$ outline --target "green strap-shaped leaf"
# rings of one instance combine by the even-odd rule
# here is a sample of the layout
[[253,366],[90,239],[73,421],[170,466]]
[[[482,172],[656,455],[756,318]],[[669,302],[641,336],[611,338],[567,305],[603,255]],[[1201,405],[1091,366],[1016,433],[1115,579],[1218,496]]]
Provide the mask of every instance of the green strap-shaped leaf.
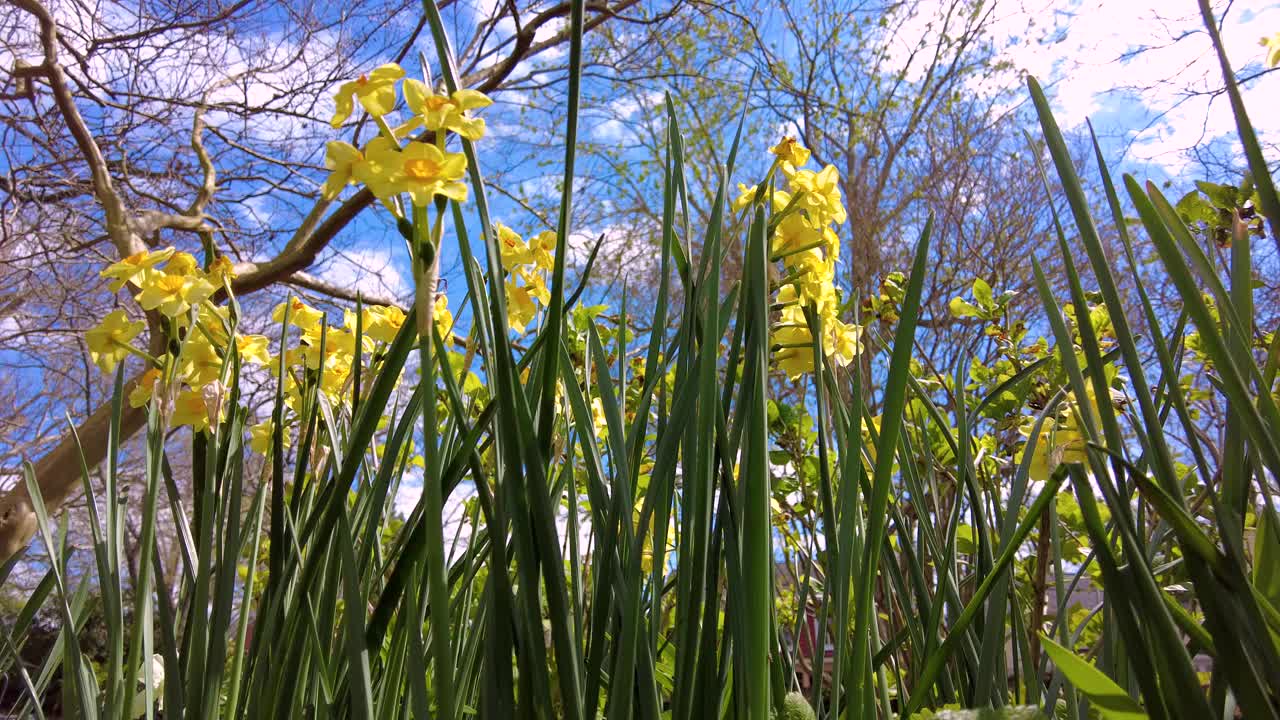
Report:
[[1144,720],[1148,717],[1140,704],[1131,697],[1111,679],[1091,664],[1046,635],[1042,635],[1043,648],[1058,669],[1090,702],[1093,707],[1104,720]]

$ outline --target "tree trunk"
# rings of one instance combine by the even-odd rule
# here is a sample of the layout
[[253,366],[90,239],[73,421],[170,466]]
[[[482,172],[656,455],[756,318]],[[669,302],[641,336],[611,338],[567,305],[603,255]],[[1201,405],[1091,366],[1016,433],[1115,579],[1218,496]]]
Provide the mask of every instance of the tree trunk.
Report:
[[[50,516],[54,516],[61,506],[82,486],[81,450],[90,469],[96,467],[107,455],[112,408],[109,402],[100,407],[76,429],[82,447],[77,447],[76,436],[69,433],[47,454],[35,464],[34,470],[41,497]],[[37,519],[25,481],[21,478],[0,499],[0,563],[25,550],[37,529]],[[120,430],[121,440],[131,437],[144,425],[147,417],[146,407],[135,408],[123,403]],[[126,397],[141,377],[141,372],[125,382],[124,391]]]

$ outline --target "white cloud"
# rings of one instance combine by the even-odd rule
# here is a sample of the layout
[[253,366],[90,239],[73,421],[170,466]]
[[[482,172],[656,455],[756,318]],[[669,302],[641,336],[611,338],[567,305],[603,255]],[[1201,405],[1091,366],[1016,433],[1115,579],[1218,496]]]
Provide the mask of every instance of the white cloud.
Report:
[[562,193],[561,187],[562,175],[541,175],[519,182],[519,195],[534,199],[548,199],[559,198]]
[[398,515],[407,519],[420,500],[423,490],[423,481],[419,470],[411,474],[406,474],[401,480],[394,499],[394,511]]
[[[558,34],[565,30],[568,24],[567,18],[562,17],[553,19],[539,27],[535,30],[534,43],[542,43],[550,40]],[[553,48],[548,48],[547,52],[555,51],[556,57],[565,54],[566,50],[562,47],[557,46]]]
[[17,334],[23,330],[20,318],[28,315],[19,307],[12,315],[8,315],[0,318],[0,337]]
[[798,117],[792,120],[780,122],[775,126],[774,138],[792,137],[793,138],[803,138],[805,130],[805,122],[803,117]]
[[389,295],[395,298],[406,298],[412,291],[411,284],[396,266],[392,254],[381,248],[364,248],[339,252],[323,263],[323,270],[317,274],[324,280],[345,289],[362,292],[367,295]]
[[[1174,174],[1190,161],[1188,150],[1216,139],[1234,137],[1235,121],[1225,97],[1213,95],[1222,85],[1218,63],[1194,3],[1171,3],[1166,0],[1044,0],[996,20],[996,36],[1010,41],[1002,53],[1017,71],[1026,71],[1045,83],[1059,122],[1065,129],[1078,128],[1091,116],[1101,132],[1122,128],[1127,132],[1128,158],[1159,164]],[[1263,53],[1257,39],[1280,26],[1280,4],[1253,0],[1236,2],[1221,31],[1231,64],[1237,72],[1250,65],[1257,70]],[[1258,134],[1273,137],[1280,131],[1280,73],[1273,73],[1250,84],[1244,98]],[[1035,36],[1033,29],[1055,31],[1058,41],[1047,44],[1018,39]],[[1046,27],[1043,18],[1049,18],[1057,27]]]
[[499,8],[500,4],[500,0],[472,0],[469,4],[471,9],[473,22],[479,23],[487,20],[495,15]]
[[[467,507],[477,494],[473,484],[464,481],[447,497],[442,508],[443,536],[448,552],[448,561],[455,559],[467,548],[472,535],[472,520]],[[402,478],[394,499],[394,512],[402,518],[408,518],[420,502],[423,491],[423,482],[420,470],[414,469]],[[591,537],[590,511],[581,503],[578,508],[578,542],[581,553],[587,551]],[[556,523],[557,531],[562,547],[567,551],[567,540],[569,536],[569,509],[560,503],[557,508]]]
[[[611,225],[598,229],[585,228],[569,234],[568,241],[568,256],[565,261],[572,267],[583,267],[597,241],[601,243],[596,262],[612,268],[627,268],[629,273],[647,269],[659,261],[659,248],[650,237],[637,237],[638,228],[628,225]],[[597,270],[594,275],[599,278],[603,273]]]
[[257,195],[245,199],[237,203],[230,205],[231,210],[255,226],[260,229],[269,229],[273,227],[274,213],[272,209],[273,198],[266,195]]
[[629,125],[641,112],[657,106],[664,101],[664,94],[660,91],[648,91],[637,95],[620,97],[607,104],[600,112],[605,117],[591,128],[591,134],[594,140],[610,143],[617,143],[631,138],[635,134]]
[[[446,499],[442,508],[443,536],[451,560],[467,548],[471,536],[472,526],[467,510],[467,502],[477,495],[473,485],[463,482]],[[423,491],[422,471],[416,469],[402,477],[394,499],[394,512],[404,519],[409,517],[421,499]]]

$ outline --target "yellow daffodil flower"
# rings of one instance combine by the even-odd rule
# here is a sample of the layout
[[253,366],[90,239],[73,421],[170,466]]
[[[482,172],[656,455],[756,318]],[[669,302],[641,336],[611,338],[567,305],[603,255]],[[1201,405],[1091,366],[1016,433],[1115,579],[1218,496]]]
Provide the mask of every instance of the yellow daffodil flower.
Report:
[[302,393],[292,373],[286,373],[284,380],[282,382],[282,392],[285,406],[296,413],[302,406]]
[[320,390],[331,404],[337,405],[343,402],[343,395],[350,377],[351,363],[341,364],[335,363],[331,364],[326,363],[320,382]]
[[323,339],[325,356],[321,357],[321,327],[318,325],[303,332],[300,347],[307,367],[313,370],[321,368],[321,360],[326,368],[349,368],[355,354],[355,339],[353,334],[342,329],[330,327],[326,330]]
[[[394,340],[406,317],[404,313],[400,308],[392,306],[366,306],[363,310],[363,326],[362,331],[365,336],[378,342],[390,343]],[[348,328],[354,328],[354,323],[348,322]]]
[[141,377],[129,393],[128,400],[130,407],[140,408],[146,405],[153,396],[158,382],[163,374],[156,368],[149,368]]
[[406,103],[411,111],[422,117],[424,128],[433,131],[438,131],[444,128],[449,115],[456,110],[450,96],[437,94],[423,82],[409,77],[404,84],[404,92]]
[[398,185],[403,163],[400,146],[383,136],[379,136],[368,142],[363,151],[363,159],[351,168],[352,177],[357,181],[364,184],[377,198],[385,200],[400,192]]
[[[376,349],[378,342],[369,335],[368,328],[370,321],[370,317],[367,311],[363,314],[361,344],[362,351],[372,351]],[[343,326],[355,337],[357,326],[357,314],[353,311],[349,309],[344,309],[343,313],[344,317],[344,322]]]
[[198,391],[189,389],[179,392],[175,399],[173,413],[170,419],[171,425],[175,427],[189,425],[194,432],[207,430],[210,426],[210,417],[204,394]]
[[[1085,432],[1080,423],[1081,419],[1078,413],[1088,412],[1095,426],[1101,425],[1101,418],[1092,383],[1087,383],[1086,388],[1086,402],[1082,405],[1075,402],[1073,396],[1069,397],[1058,418],[1046,417],[1041,428],[1041,432],[1035,447],[1029,474],[1032,479],[1039,481],[1047,480],[1054,469],[1061,463],[1085,463],[1087,459]],[[1122,408],[1129,401],[1123,391],[1108,387],[1108,400],[1116,410]]]
[[731,203],[731,208],[734,212],[738,212],[750,205],[754,200],[759,185],[748,186],[742,183],[738,183],[739,194],[735,200]]
[[791,306],[798,305],[801,301],[794,285],[790,284],[786,284],[779,288],[775,300],[775,304],[783,306],[783,313],[791,312]]
[[396,192],[409,192],[415,205],[422,207],[429,206],[437,194],[460,202],[465,202],[467,198],[467,185],[457,181],[463,177],[466,167],[466,157],[459,153],[443,152],[433,145],[421,143],[413,143],[398,153],[400,164],[398,168],[393,168],[394,178],[392,186]]
[[[793,379],[814,369],[812,346],[812,335],[808,327],[803,308],[811,302],[791,283],[780,288],[774,302],[783,307],[779,321],[774,330],[772,344],[778,347],[774,357],[779,367]],[[823,304],[824,312],[819,312],[819,320],[822,326],[824,353],[840,367],[848,366],[862,350],[860,325],[843,323],[835,316],[836,300],[833,286],[826,281],[824,293],[831,295]]]
[[130,321],[122,309],[117,309],[105,316],[100,324],[85,332],[85,342],[89,349],[92,361],[108,374],[114,372],[117,364],[129,354],[129,344],[145,327],[145,323],[138,321]]
[[848,217],[841,198],[838,173],[833,165],[828,165],[819,172],[808,170],[798,170],[790,177],[790,186],[793,193],[805,193],[799,202],[803,208],[807,210],[812,218],[820,224],[831,222],[842,225]]
[[1074,420],[1058,423],[1054,418],[1048,417],[1044,419],[1034,450],[1029,473],[1031,479],[1037,481],[1047,481],[1058,465],[1064,463],[1081,463],[1087,460],[1084,437],[1075,426]]
[[782,168],[785,174],[790,175],[807,163],[810,157],[810,151],[799,144],[794,138],[785,137],[776,145],[769,148],[769,152],[778,157],[781,161]]
[[[480,91],[464,88],[456,91],[451,95],[451,99],[460,117],[454,118],[454,122],[458,123],[459,127],[449,127],[453,130],[467,139],[475,140],[484,134],[485,126],[483,119],[471,118],[465,114],[472,110],[487,108],[493,104],[493,100]],[[474,132],[475,128],[479,128],[479,135],[473,136],[466,133]]]
[[[255,424],[249,427],[250,442],[249,446],[252,451],[264,455],[270,454],[271,449],[271,443],[274,430],[274,422],[269,419],[263,422]],[[284,448],[289,448],[291,444],[291,439],[289,431],[286,427],[281,434],[281,441]]]
[[193,388],[200,388],[219,379],[223,364],[223,358],[219,355],[218,350],[202,333],[196,332],[188,336],[182,347],[178,368],[179,375]]
[[322,188],[322,197],[327,200],[332,200],[338,196],[344,187],[353,182],[353,169],[364,160],[364,155],[359,149],[352,145],[343,141],[330,141],[326,144],[325,167],[331,171]]
[[820,315],[830,313],[834,308],[837,300],[833,286],[834,274],[834,265],[819,250],[808,250],[794,255],[791,267],[798,276],[795,282],[801,303],[814,305]]
[[209,269],[206,274],[206,278],[216,286],[221,286],[226,281],[234,280],[237,275],[234,270],[234,264],[228,256],[224,255],[218,255],[211,264]]
[[832,358],[838,366],[843,367],[847,366],[862,352],[861,334],[862,328],[855,324],[846,324],[834,318],[824,319],[824,350],[828,357]]
[[484,119],[470,117],[467,112],[473,109],[480,109],[492,105],[492,100],[479,91],[464,89],[457,91],[450,96],[437,95],[424,83],[415,79],[407,79],[404,84],[406,103],[413,112],[422,117],[424,128],[436,132],[448,130],[472,141],[482,138],[486,129]]
[[608,433],[607,422],[601,398],[595,396],[591,402],[592,418],[593,424],[598,438],[602,439],[607,437]]
[[1270,36],[1261,38],[1260,44],[1266,49],[1266,53],[1264,63],[1267,68],[1274,68],[1280,66],[1280,31]]
[[146,271],[167,260],[176,252],[172,246],[163,250],[152,252],[144,251],[133,254],[109,266],[100,272],[100,277],[110,279],[109,289],[114,293],[119,291],[125,284],[131,282],[137,285],[139,277]]
[[447,341],[452,331],[454,320],[453,316],[448,307],[448,298],[444,293],[438,293],[433,305],[433,315],[437,330],[441,337]]
[[550,304],[550,292],[546,285],[541,272],[522,267],[516,270],[516,274],[522,281],[525,289],[539,302],[544,305]]
[[237,350],[242,362],[246,362],[264,366],[269,363],[268,338],[262,335],[237,335],[236,339],[237,345]]
[[535,235],[529,242],[529,248],[533,261],[540,269],[550,272],[554,267],[554,255],[557,245],[557,235],[555,231],[548,230]]
[[774,357],[779,369],[786,373],[793,380],[806,373],[813,371],[814,365],[812,346],[812,336],[802,316],[785,318],[782,323],[775,327],[771,339],[772,344],[778,347]]
[[330,123],[333,128],[339,128],[351,115],[354,107],[353,98],[358,100],[365,111],[374,116],[381,116],[391,112],[396,103],[396,82],[405,76],[404,70],[394,62],[382,65],[367,75],[362,75],[355,80],[343,83],[335,95],[335,113]]
[[173,254],[162,270],[168,275],[183,276],[190,275],[199,270],[200,266],[198,261],[195,256],[189,253],[180,251]]
[[524,334],[527,327],[537,314],[537,307],[528,289],[524,287],[517,286],[513,280],[507,280],[506,285],[508,320],[510,328],[518,334]]
[[772,245],[772,255],[786,259],[790,255],[809,249],[823,246],[825,239],[824,228],[813,226],[804,213],[792,212],[783,218],[777,225]]
[[[284,351],[284,361],[286,368],[291,370],[305,367],[306,362],[305,349],[300,347],[293,347]],[[273,377],[278,377],[280,357],[277,355],[270,358],[269,369]]]
[[174,318],[184,314],[194,305],[200,304],[214,293],[215,287],[202,277],[193,277],[183,274],[171,274],[167,272],[146,271],[141,282],[141,290],[136,298],[142,308],[149,311],[156,310],[167,317]]
[[518,266],[532,263],[534,259],[532,251],[520,235],[508,227],[499,223],[494,223],[493,228],[497,236],[503,268],[511,272]]
[[839,260],[841,252],[841,243],[839,234],[829,226],[823,228],[823,237],[824,243],[823,248],[828,261],[834,263]]
[[326,146],[325,165],[332,172],[322,188],[322,196],[329,201],[335,199],[346,185],[358,182],[365,184],[376,197],[387,198],[396,192],[394,181],[400,165],[400,147],[385,136],[378,135],[361,150],[343,141],[330,141]]
[[[324,317],[324,313],[309,306],[297,297],[291,297],[288,301],[290,315],[289,319],[291,324],[305,331],[316,328]],[[286,303],[281,303],[273,309],[272,318],[275,323],[283,322]]]
[[219,347],[225,347],[229,340],[228,329],[230,324],[228,307],[224,306],[215,306],[210,303],[205,303],[200,305],[197,317],[199,328],[196,332],[208,335],[212,342]]

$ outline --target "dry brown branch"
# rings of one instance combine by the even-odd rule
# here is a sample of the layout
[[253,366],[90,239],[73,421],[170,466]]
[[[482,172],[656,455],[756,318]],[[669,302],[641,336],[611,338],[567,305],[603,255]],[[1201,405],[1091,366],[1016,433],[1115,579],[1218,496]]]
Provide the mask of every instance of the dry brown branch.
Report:
[[408,309],[395,298],[378,294],[357,293],[351,290],[326,281],[307,272],[297,271],[283,281],[287,284],[321,293],[331,298],[351,302],[360,301],[367,305],[377,305],[398,307],[403,311]]

